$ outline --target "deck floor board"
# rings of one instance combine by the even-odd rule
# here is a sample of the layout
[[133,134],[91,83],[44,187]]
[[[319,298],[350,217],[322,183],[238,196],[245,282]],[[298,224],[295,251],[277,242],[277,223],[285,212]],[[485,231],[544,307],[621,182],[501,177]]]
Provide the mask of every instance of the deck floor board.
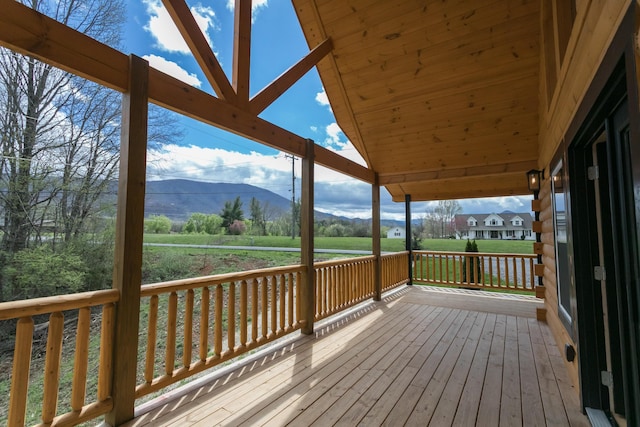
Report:
[[338,320],[318,327],[315,333],[266,352],[231,371],[221,372],[183,392],[174,391],[155,402],[144,404],[139,409],[140,415],[127,426],[230,425],[310,426],[345,425],[433,426],[448,425],[474,426],[521,425],[577,426],[589,424],[578,405],[578,399],[565,372],[561,356],[546,325],[535,320],[535,308],[540,304],[533,299],[509,297],[473,292],[449,292],[416,286],[405,288],[379,302],[362,307]]

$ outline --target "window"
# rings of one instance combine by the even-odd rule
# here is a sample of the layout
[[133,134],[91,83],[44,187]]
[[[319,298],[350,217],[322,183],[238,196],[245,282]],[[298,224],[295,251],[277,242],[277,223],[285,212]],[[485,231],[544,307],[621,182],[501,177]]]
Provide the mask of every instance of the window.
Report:
[[571,279],[570,274],[569,257],[567,237],[566,204],[564,189],[564,175],[562,162],[559,162],[552,174],[552,194],[553,214],[555,234],[556,264],[556,276],[558,300],[558,309],[559,317],[569,333],[571,334],[572,326],[570,284]]

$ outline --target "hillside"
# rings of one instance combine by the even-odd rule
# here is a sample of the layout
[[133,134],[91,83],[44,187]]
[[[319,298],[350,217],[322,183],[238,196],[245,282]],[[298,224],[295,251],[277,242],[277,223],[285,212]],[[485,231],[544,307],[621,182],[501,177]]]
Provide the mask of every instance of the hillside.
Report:
[[[173,179],[171,180],[149,181],[146,184],[145,209],[145,216],[156,215],[165,215],[173,221],[186,221],[191,214],[198,212],[208,214],[212,213],[219,214],[226,201],[233,201],[239,195],[243,205],[244,216],[249,217],[250,201],[254,196],[263,207],[268,204],[269,216],[274,218],[291,211],[291,200],[266,189],[246,184],[214,183],[203,182],[181,179]],[[315,216],[316,220],[327,219],[337,219],[349,221],[354,220],[316,211]],[[381,226],[405,226],[403,221],[381,220]],[[370,222],[370,218],[355,220]]]
[[145,216],[154,215],[164,215],[175,221],[186,220],[192,214],[198,212],[209,214],[213,213],[219,214],[226,201],[232,201],[240,195],[246,217],[249,213],[250,201],[254,196],[263,206],[267,204],[274,214],[278,215],[291,209],[291,201],[268,190],[250,185],[244,184],[214,183],[199,182],[189,180],[176,179],[172,180],[150,181],[146,183]]

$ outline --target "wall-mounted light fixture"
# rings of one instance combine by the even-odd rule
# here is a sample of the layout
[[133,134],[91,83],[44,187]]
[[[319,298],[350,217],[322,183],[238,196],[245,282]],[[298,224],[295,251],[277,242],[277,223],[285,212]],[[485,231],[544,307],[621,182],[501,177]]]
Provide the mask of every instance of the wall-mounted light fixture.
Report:
[[539,193],[541,186],[541,181],[544,177],[544,171],[533,169],[527,172],[528,189],[535,194]]

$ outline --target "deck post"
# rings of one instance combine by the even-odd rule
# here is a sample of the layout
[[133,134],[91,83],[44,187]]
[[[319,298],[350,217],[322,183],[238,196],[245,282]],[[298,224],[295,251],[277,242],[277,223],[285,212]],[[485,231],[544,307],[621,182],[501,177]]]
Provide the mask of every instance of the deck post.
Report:
[[301,299],[301,320],[305,322],[302,328],[302,333],[307,334],[312,334],[314,329],[315,305],[315,281],[314,258],[314,152],[315,144],[313,140],[308,139],[306,146],[306,154],[302,161],[301,206],[301,264],[306,265],[306,272],[303,276],[303,282],[300,287]]
[[374,185],[372,183],[372,251],[375,258],[373,282],[374,280],[374,295],[373,299],[376,301],[381,301],[381,291],[382,287],[381,278],[382,265],[381,254],[381,241],[380,218],[380,188],[378,180],[378,176],[376,173]]
[[113,377],[112,388],[113,410],[106,415],[105,421],[113,427],[133,418],[135,398],[140,300],[142,253],[147,139],[148,99],[148,83],[149,69],[148,62],[132,54],[129,59],[129,90],[123,94],[119,178],[113,280],[113,287],[121,292],[117,303],[113,345]]
[[406,249],[409,253],[408,262],[408,277],[409,281],[406,285],[412,285],[413,256],[412,249],[412,241],[411,218],[411,195],[407,194],[405,197],[405,214],[406,228]]

